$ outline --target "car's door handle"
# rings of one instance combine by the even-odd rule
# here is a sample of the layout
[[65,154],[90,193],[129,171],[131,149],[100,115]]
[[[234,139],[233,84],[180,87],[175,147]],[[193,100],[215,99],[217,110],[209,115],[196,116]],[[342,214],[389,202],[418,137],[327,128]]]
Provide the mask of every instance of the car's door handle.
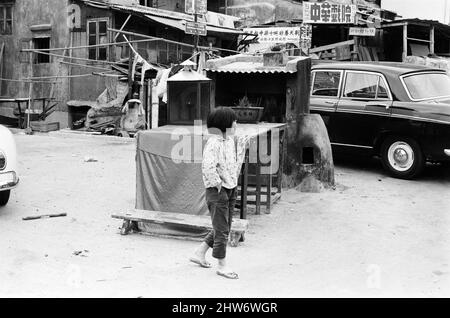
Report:
[[373,102],[375,103],[367,103],[366,106],[377,107],[383,107],[387,109],[389,109],[391,105],[392,104],[386,103],[377,103]]
[[337,102],[327,101],[324,102],[327,104],[329,104],[335,106],[337,105]]

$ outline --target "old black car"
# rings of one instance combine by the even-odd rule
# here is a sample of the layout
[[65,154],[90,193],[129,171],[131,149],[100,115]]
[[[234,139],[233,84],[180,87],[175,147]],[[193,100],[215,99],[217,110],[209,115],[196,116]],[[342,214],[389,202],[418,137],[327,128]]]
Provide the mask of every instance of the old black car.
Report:
[[450,161],[450,76],[443,70],[409,64],[385,62],[335,62],[315,64],[312,69],[311,113],[320,113],[327,127],[333,150],[358,150],[368,154],[380,156],[385,169],[394,177],[409,179],[416,177],[422,170],[427,162],[441,162]]

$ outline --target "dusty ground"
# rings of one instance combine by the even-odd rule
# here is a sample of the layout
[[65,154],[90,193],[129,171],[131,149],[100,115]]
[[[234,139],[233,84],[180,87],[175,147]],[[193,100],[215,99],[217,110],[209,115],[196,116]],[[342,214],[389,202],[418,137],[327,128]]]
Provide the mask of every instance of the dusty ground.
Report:
[[[361,160],[343,164],[343,159],[336,163],[337,188],[320,194],[310,194],[287,190],[270,215],[250,215],[251,227],[243,245],[229,250],[230,263],[241,276],[236,282],[216,276],[214,269],[202,269],[188,262],[187,258],[196,246],[196,242],[157,238],[140,235],[120,236],[118,232],[120,221],[110,218],[112,212],[125,210],[134,206],[135,180],[135,141],[108,137],[75,136],[58,133],[46,135],[16,135],[20,159],[20,185],[12,194],[10,204],[0,210],[0,297],[380,297],[387,296],[450,297],[450,169],[431,165],[419,181],[403,181],[386,177],[377,161]],[[24,216],[66,212],[68,217],[30,221],[21,220]],[[95,157],[99,162],[84,162],[86,156]]]

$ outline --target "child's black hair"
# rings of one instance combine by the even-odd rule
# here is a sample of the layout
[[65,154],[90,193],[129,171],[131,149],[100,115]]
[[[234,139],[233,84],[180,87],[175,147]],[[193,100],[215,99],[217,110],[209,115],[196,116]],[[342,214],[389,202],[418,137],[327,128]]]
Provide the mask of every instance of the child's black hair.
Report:
[[228,129],[232,127],[234,121],[237,121],[237,117],[235,113],[232,108],[226,107],[221,107],[212,111],[209,115],[207,119],[207,128],[210,129],[215,129],[213,128],[219,129],[223,134]]

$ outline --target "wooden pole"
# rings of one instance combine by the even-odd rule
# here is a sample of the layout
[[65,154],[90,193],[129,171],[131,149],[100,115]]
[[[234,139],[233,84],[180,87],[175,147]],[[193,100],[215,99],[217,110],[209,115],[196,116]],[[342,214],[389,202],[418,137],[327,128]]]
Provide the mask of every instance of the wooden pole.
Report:
[[3,69],[3,61],[4,49],[5,45],[3,42],[0,49],[0,95],[2,95],[2,87]]
[[405,62],[406,60],[408,49],[408,25],[406,22],[403,26],[403,49],[402,58],[402,62]]
[[[199,39],[198,29],[197,32],[195,35],[194,41],[195,43],[194,49],[194,53],[195,55],[198,51]],[[198,14],[196,13],[194,13],[194,18],[196,24],[198,21]]]
[[435,53],[435,27],[433,26],[431,26],[430,31],[430,53],[433,54]]
[[153,80],[151,79],[149,79],[147,83],[147,111],[147,127],[149,130],[153,128],[152,125],[152,94]]
[[128,94],[128,98],[131,99],[132,97],[132,85],[134,80],[132,75],[133,73],[133,57],[131,48],[130,46],[129,55],[129,62],[128,79],[128,85],[129,89]]
[[[31,134],[32,132],[30,128],[30,123],[31,109],[33,90],[33,82],[30,82],[29,85],[29,92],[27,110],[28,108],[27,115],[27,120],[26,129],[26,133]],[[33,53],[30,53],[29,68],[30,77],[33,77]],[[32,47],[33,43],[31,39],[30,43],[30,47]]]
[[[73,56],[73,48],[72,50],[73,45],[73,41],[74,33],[71,31],[69,31],[70,35],[70,42],[69,57],[72,58]],[[72,80],[68,79],[68,98],[71,99],[71,81]],[[72,68],[69,64],[68,68],[68,72],[67,75],[70,76],[72,75]],[[63,62],[62,60],[61,62]]]

